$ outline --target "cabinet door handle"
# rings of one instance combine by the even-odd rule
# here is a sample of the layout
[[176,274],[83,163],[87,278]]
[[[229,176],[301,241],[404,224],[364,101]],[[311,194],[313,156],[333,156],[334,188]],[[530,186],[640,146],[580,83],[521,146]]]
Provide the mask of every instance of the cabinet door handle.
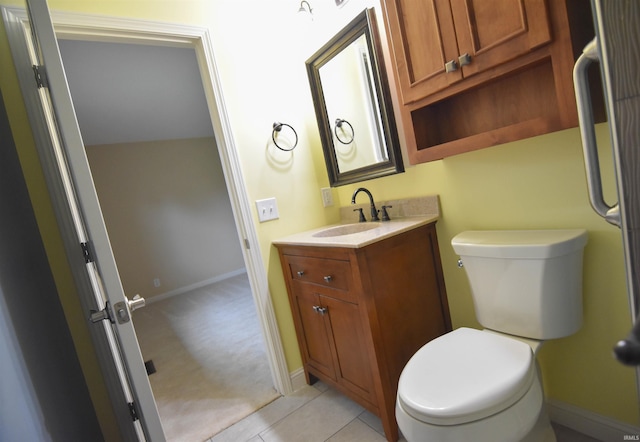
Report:
[[306,273],[303,271],[297,271],[297,275],[300,277],[301,277]]
[[333,279],[333,277],[329,275],[330,276],[324,276],[323,279],[328,283],[332,281]]
[[317,306],[319,305],[315,305],[311,307],[315,312],[323,315],[326,314],[327,310],[327,308],[325,307]]
[[448,61],[450,62],[445,63],[445,70],[447,73],[452,72],[457,70],[458,66],[456,61],[454,60]]
[[471,56],[467,53],[460,55],[458,60],[460,66],[464,66],[470,64],[471,62]]

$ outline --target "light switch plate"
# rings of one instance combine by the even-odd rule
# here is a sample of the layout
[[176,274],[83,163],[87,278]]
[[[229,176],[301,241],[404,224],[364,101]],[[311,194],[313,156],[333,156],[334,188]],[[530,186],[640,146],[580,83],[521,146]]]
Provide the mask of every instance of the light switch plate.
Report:
[[275,197],[260,200],[256,200],[256,206],[260,222],[266,222],[264,221],[274,220],[279,218],[277,203]]
[[333,206],[334,202],[333,201],[332,191],[331,188],[325,188],[321,188],[321,189],[323,205],[324,207],[328,207]]

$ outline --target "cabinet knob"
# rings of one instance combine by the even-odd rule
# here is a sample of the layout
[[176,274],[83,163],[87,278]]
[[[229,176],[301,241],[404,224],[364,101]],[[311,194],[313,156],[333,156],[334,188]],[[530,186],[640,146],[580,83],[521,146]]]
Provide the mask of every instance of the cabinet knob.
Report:
[[458,60],[460,66],[464,66],[470,64],[471,62],[471,56],[467,53],[460,55]]
[[306,273],[303,271],[298,271],[296,272],[299,277],[301,277]]
[[324,276],[323,279],[328,283],[332,281],[333,277],[329,275],[330,276]]
[[448,72],[452,72],[457,70],[458,68],[457,62],[454,60],[448,61],[450,62],[445,63],[445,71]]

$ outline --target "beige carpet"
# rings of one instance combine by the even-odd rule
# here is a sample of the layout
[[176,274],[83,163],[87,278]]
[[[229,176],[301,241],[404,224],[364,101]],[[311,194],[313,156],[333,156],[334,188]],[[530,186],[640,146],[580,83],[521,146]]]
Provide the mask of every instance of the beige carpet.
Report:
[[145,361],[151,359],[157,371],[149,377],[165,432],[169,441],[194,442],[204,441],[280,396],[273,387],[262,337],[246,273],[188,293],[150,304],[134,313],[134,322]]

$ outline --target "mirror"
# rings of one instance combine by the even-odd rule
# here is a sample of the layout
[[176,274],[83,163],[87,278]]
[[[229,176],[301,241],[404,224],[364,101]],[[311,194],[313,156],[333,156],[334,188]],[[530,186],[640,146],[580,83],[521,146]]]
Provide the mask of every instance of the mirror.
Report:
[[306,65],[330,183],[332,187],[380,177],[404,171],[388,84],[382,58],[373,9],[367,9],[360,14],[307,61]]

